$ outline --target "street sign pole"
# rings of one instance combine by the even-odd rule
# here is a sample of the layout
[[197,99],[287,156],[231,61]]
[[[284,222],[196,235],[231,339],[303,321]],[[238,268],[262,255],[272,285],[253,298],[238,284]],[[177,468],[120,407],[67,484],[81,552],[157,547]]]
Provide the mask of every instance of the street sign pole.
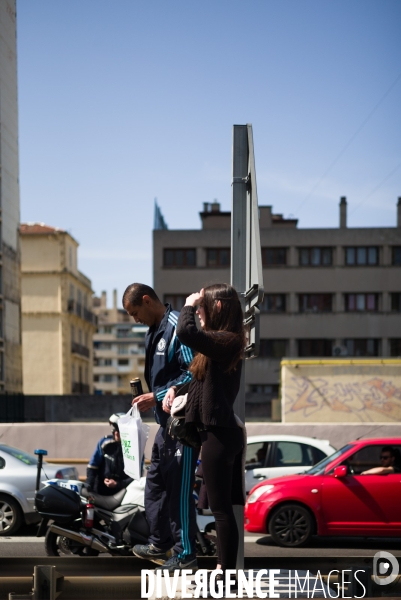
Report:
[[[231,283],[240,295],[241,302],[244,313],[248,334],[248,344],[245,354],[246,358],[252,358],[257,356],[259,347],[259,322],[258,317],[259,311],[257,306],[263,299],[263,283],[260,238],[258,205],[256,187],[256,176],[254,159],[252,125],[234,125],[233,130],[232,212],[231,219]],[[244,515],[242,506],[233,506],[239,533],[239,545],[237,557],[237,569],[244,569]],[[234,411],[245,424],[245,361],[243,361],[242,373],[240,387],[234,406]]]

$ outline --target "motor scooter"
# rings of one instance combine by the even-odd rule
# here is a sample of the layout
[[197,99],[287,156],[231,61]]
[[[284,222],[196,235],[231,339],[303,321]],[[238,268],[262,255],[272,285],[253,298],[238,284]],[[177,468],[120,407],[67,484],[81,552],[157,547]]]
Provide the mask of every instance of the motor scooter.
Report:
[[[146,478],[142,477],[139,481],[134,481],[124,489],[111,496],[104,496],[94,493],[82,482],[73,480],[47,480],[44,488],[36,492],[35,505],[42,519],[37,536],[45,535],[45,549],[48,556],[59,556],[71,554],[82,556],[96,556],[100,553],[108,553],[118,556],[132,555],[133,545],[148,543],[149,529],[144,510],[144,491]],[[211,556],[216,554],[216,540],[213,534],[215,524],[212,516],[200,514],[197,518],[196,550],[198,555]]]

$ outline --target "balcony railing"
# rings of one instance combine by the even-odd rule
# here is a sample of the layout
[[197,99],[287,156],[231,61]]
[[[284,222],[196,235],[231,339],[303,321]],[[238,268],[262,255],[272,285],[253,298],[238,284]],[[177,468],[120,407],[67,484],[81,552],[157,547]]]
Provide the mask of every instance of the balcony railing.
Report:
[[84,308],[83,311],[83,318],[88,322],[94,325],[97,325],[97,316],[86,308]]
[[92,324],[96,326],[97,324],[97,316],[92,312],[73,299],[68,299],[68,305],[67,309],[69,313],[75,314],[81,318]]
[[71,350],[72,352],[80,355],[89,358],[90,354],[90,350],[84,346],[75,342],[71,342]]
[[89,394],[90,390],[90,388],[88,384],[81,383],[77,382],[74,382],[72,386],[72,393]]

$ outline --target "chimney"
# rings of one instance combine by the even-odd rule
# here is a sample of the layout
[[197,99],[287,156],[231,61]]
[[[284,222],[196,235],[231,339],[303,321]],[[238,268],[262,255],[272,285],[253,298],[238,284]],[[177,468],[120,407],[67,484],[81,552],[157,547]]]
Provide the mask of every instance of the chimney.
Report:
[[401,228],[401,197],[398,197],[397,210],[397,227],[400,228]]
[[117,289],[114,289],[113,292],[113,308],[116,309],[117,307]]
[[340,202],[340,228],[346,228],[347,226],[347,204],[346,197],[341,197]]
[[218,199],[214,199],[213,203],[211,205],[211,212],[220,212],[220,203],[216,200]]
[[100,306],[105,309],[107,308],[107,293],[106,291],[102,291],[101,296],[101,302]]
[[203,204],[203,212],[206,213],[208,212],[209,208],[209,203],[205,202]]

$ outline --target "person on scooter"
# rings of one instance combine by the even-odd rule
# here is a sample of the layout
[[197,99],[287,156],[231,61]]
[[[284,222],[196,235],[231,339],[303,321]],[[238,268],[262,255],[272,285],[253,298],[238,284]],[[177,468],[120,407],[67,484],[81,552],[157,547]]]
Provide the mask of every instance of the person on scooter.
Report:
[[125,413],[115,413],[108,418],[112,429],[111,434],[100,439],[90,460],[87,469],[87,483],[90,490],[96,493],[109,496],[114,494],[129,485],[134,480],[125,474],[121,442],[118,424],[118,419],[125,415]]
[[[176,335],[176,327],[179,315],[169,304],[164,305],[151,287],[136,282],[127,287],[123,296],[123,306],[126,311],[135,321],[149,326],[145,341],[145,379],[150,391],[133,399],[141,412],[154,408],[156,421],[160,426],[157,432],[152,450],[150,467],[147,474],[145,492],[145,509],[150,531],[148,543],[134,546],[133,553],[138,557],[150,560],[157,563],[170,572],[183,569],[197,569],[197,563],[195,546],[196,528],[196,514],[192,491],[194,483],[198,452],[191,448],[186,447],[166,434],[166,427],[168,416],[163,410],[162,405],[165,394],[171,386],[180,385],[190,382],[192,378],[189,367],[193,357],[191,350],[186,346],[180,343]],[[170,548],[174,552],[169,558],[167,552]]]

